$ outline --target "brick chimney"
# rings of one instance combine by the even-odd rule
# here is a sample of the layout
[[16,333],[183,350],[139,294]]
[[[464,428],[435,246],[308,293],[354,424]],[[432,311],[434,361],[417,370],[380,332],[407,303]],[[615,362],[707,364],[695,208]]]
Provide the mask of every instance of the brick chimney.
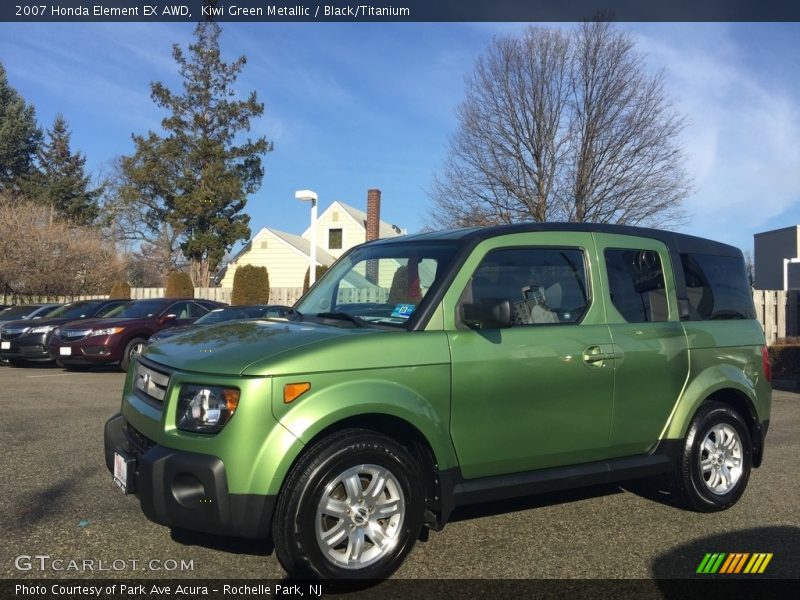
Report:
[[367,217],[365,241],[371,241],[379,238],[380,226],[380,212],[381,190],[372,188],[368,190],[367,199]]
[[[380,205],[381,193],[379,189],[368,189],[367,200],[367,216],[365,240],[368,242],[379,238],[380,210]],[[366,271],[366,276],[369,281],[377,285],[379,278],[379,265],[378,260],[367,260]]]

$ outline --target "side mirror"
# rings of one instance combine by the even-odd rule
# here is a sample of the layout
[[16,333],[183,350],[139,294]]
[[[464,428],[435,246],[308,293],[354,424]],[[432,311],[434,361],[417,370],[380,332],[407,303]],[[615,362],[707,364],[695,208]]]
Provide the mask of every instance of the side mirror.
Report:
[[509,328],[513,325],[510,302],[506,299],[494,298],[488,298],[475,303],[465,303],[460,305],[460,320],[469,327],[477,329],[492,329]]
[[159,320],[160,324],[164,325],[177,319],[177,315],[173,314],[169,314],[164,316]]

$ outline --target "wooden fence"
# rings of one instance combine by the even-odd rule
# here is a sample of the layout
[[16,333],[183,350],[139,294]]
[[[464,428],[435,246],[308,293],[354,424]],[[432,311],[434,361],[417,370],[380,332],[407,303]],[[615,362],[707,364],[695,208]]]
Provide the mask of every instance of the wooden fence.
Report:
[[[757,318],[763,327],[768,345],[774,343],[777,339],[792,335],[800,335],[800,292],[788,292],[777,290],[753,290],[753,297]],[[49,302],[67,302],[81,300],[107,298],[107,295],[88,295],[56,296],[38,295],[18,296],[7,294],[0,294],[0,304],[19,304]],[[380,288],[362,289],[341,289],[339,300],[344,303],[355,302],[386,302],[388,291]],[[291,306],[299,299],[303,291],[301,287],[290,288],[270,288],[269,303]],[[214,287],[210,288],[195,288],[195,297],[229,303],[231,299],[231,288]],[[156,298],[163,297],[164,288],[131,288],[131,297],[135,299]]]
[[753,290],[753,297],[757,318],[764,330],[767,343],[772,345],[777,339],[798,334],[798,293],[794,291],[788,292],[781,290]]
[[[16,295],[0,293],[0,304],[60,303],[82,300],[109,298],[107,294],[87,295]],[[269,300],[271,304],[291,305],[302,296],[302,287],[292,287],[290,288],[271,288]],[[194,288],[194,297],[230,303],[232,288],[212,287],[210,288]],[[131,288],[131,299],[137,299],[160,298],[164,296],[165,287],[155,287],[153,288]]]

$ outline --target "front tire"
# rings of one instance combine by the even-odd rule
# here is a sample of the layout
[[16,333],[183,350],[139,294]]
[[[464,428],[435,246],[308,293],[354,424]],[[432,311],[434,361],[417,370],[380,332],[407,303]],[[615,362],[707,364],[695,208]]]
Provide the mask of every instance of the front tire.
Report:
[[122,360],[120,362],[120,367],[123,371],[127,372],[130,365],[134,358],[143,351],[146,343],[145,339],[137,337],[130,340],[125,348]]
[[717,402],[708,402],[700,407],[690,426],[675,470],[672,477],[672,490],[680,502],[688,508],[701,512],[714,512],[724,510],[734,505],[743,494],[748,482],[752,466],[752,445],[749,429],[740,415],[730,406]]
[[273,521],[273,540],[279,562],[291,576],[333,579],[383,579],[389,577],[400,565],[418,537],[422,525],[424,500],[419,469],[405,448],[386,436],[365,429],[348,429],[322,439],[308,450],[291,470],[280,493]]

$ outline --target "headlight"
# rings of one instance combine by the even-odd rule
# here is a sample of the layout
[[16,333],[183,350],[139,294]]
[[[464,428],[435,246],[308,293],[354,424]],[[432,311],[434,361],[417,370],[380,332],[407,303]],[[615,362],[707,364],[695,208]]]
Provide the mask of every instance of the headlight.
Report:
[[55,329],[55,326],[50,325],[46,326],[39,326],[30,328],[27,333],[31,334],[44,333],[48,333],[54,329]]
[[187,385],[181,387],[177,413],[177,427],[182,430],[205,433],[218,433],[232,417],[238,405],[240,394],[238,389],[209,386]]
[[113,335],[119,333],[123,331],[123,327],[115,327],[111,328],[101,329],[91,331],[86,337],[99,336],[104,336]]

